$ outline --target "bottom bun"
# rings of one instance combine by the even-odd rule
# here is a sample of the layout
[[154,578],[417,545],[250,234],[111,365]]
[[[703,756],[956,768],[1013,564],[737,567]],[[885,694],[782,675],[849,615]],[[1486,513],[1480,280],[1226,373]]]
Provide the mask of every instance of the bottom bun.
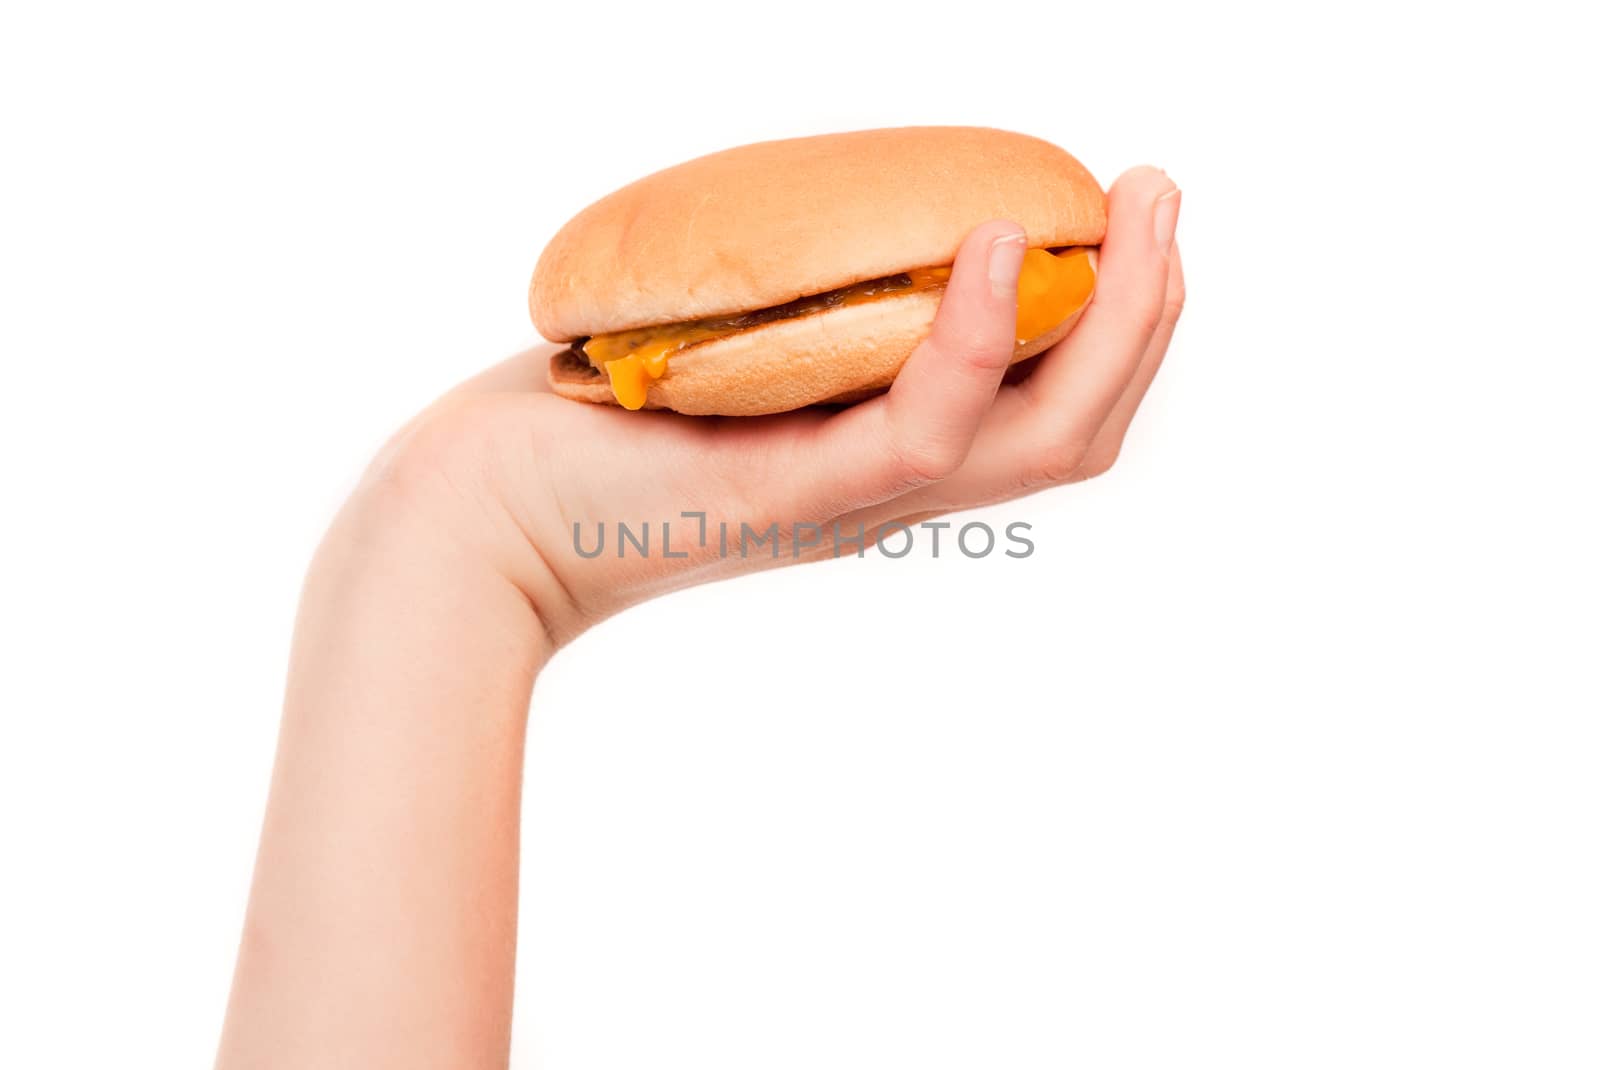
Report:
[[[917,345],[928,335],[943,290],[924,290],[773,322],[688,347],[672,355],[666,375],[650,384],[645,407],[695,415],[755,416],[788,411],[815,404],[847,404],[879,394],[890,385]],[[570,349],[553,356],[548,374],[553,392],[568,399],[617,405],[606,375]],[[1053,330],[1016,348],[1013,363],[1039,354],[1066,336],[1077,322],[1081,309]]]

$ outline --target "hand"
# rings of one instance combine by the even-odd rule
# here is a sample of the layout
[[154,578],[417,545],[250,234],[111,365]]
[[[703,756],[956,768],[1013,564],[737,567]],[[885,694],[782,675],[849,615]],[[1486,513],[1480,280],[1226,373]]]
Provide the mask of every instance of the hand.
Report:
[[[1010,223],[981,225],[962,246],[933,329],[886,395],[840,412],[808,411],[757,419],[706,420],[585,405],[544,394],[545,355],[528,353],[480,376],[423,413],[387,445],[328,532],[308,575],[295,634],[276,765],[218,1066],[504,1066],[508,1054],[515,939],[522,741],[533,679],[552,650],[604,616],[661,591],[776,561],[767,555],[721,557],[717,539],[696,547],[682,512],[704,512],[709,527],[841,523],[841,534],[995,501],[1101,473],[1112,464],[1132,417],[1163,357],[1183,300],[1182,275],[1172,237],[1179,195],[1162,172],[1138,168],[1113,186],[1097,292],[1073,333],[1007,384],[1022,236]],[[587,558],[574,551],[572,525],[617,524],[676,522],[683,558],[652,554]]]
[[[1101,474],[1113,464],[1131,420],[1166,352],[1184,297],[1182,270],[1172,241],[1180,194],[1163,172],[1138,167],[1113,185],[1096,294],[1075,330],[1062,343],[1009,375],[1021,231],[999,221],[978,227],[962,246],[930,337],[917,349],[888,394],[837,413],[818,409],[760,418],[702,418],[574,404],[543,393],[549,348],[523,354],[471,381],[424,414],[383,456],[370,486],[445,479],[472,498],[465,523],[479,525],[485,515],[499,515],[496,534],[485,548],[532,601],[557,644],[632,603],[659,593],[736,572],[833,554],[833,524],[845,540],[864,533],[869,544],[880,527],[999,501]],[[637,534],[648,524],[650,553],[617,555],[619,521]],[[747,556],[737,552],[743,524],[757,535],[775,523],[779,545],[753,543]],[[664,525],[671,531],[672,558],[662,554]]]

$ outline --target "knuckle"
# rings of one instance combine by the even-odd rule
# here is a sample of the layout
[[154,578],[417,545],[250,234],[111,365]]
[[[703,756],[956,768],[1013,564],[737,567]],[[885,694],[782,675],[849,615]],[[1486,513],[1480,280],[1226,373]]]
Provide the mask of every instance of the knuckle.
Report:
[[1120,454],[1121,444],[1118,442],[1092,448],[1080,463],[1074,478],[1080,481],[1097,478],[1109,472],[1115,464]]
[[1163,322],[1165,313],[1165,298],[1161,300],[1142,300],[1136,303],[1131,315],[1131,319],[1142,332],[1150,335],[1160,328]]
[[903,418],[897,421],[892,409],[889,418],[881,427],[884,458],[887,462],[889,491],[899,493],[945,479],[954,473],[964,461],[968,445],[927,426],[906,426]]
[[1029,486],[1054,486],[1069,482],[1075,479],[1089,452],[1089,444],[1076,439],[1069,438],[1054,442],[1041,451]]
[[912,440],[890,439],[897,471],[902,481],[909,487],[935,482],[947,478],[957,470],[964,459],[961,451],[946,443],[924,437]]
[[1108,301],[1115,319],[1145,334],[1153,333],[1160,325],[1163,319],[1166,305],[1164,295],[1150,293],[1123,297],[1113,302]]
[[1162,325],[1169,327],[1176,324],[1184,309],[1186,298],[1186,289],[1183,283],[1179,281],[1172,284],[1168,287],[1161,316]]
[[951,337],[942,338],[939,346],[946,363],[969,372],[988,372],[1007,364],[1012,353],[1007,339],[998,339],[994,332],[977,328],[961,329]]

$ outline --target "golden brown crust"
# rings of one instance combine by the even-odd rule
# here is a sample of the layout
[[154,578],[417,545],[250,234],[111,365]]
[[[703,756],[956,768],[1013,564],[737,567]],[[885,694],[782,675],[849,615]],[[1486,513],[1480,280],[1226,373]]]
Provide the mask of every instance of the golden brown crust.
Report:
[[758,143],[702,157],[639,180],[583,210],[554,237],[541,256],[530,289],[530,311],[542,335],[558,341],[640,327],[751,311],[916,267],[950,263],[967,231],[988,219],[1007,218],[1023,226],[1032,246],[1099,245],[1105,230],[1105,196],[1089,172],[1068,153],[1047,142],[1017,133],[973,127],[910,127]]
[[[918,343],[927,336],[943,289],[912,292],[764,325],[684,349],[671,357],[667,374],[650,385],[646,407],[697,415],[765,415],[825,402],[846,403],[872,396],[889,386]],[[569,350],[552,357],[549,373],[553,393],[575,400],[616,405],[607,378]],[[1067,335],[1078,320],[1077,313],[1052,331],[1017,348],[1013,363],[1037,355]]]

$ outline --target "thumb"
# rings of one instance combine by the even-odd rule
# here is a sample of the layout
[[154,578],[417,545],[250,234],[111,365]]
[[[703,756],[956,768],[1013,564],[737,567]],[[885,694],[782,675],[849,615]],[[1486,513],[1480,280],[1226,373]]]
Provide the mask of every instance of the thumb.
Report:
[[916,471],[935,479],[951,474],[965,459],[984,414],[991,405],[1014,352],[1018,278],[1027,240],[1021,226],[997,220],[976,228],[963,243],[928,338],[911,355],[888,395],[884,418],[895,452],[909,461]]
[[913,351],[887,395],[841,412],[820,425],[804,444],[805,462],[789,469],[788,496],[805,511],[831,516],[885,501],[954,473],[965,460],[984,415],[992,403],[1014,352],[1017,282],[1027,241],[1021,226],[997,220],[975,228],[961,245],[928,337]]

